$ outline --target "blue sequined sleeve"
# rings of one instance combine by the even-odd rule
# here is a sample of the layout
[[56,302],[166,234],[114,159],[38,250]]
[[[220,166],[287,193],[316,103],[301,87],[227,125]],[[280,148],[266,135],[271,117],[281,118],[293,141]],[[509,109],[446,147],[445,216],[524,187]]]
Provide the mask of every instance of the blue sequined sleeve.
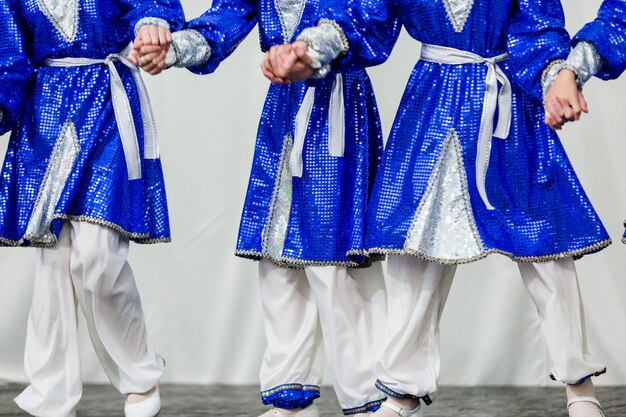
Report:
[[539,100],[543,100],[543,95],[541,81],[544,70],[554,61],[567,59],[570,48],[570,37],[564,26],[565,22],[564,15],[560,0],[518,0],[509,29],[507,42],[510,64],[515,78],[523,89]]
[[401,27],[399,7],[395,0],[346,0],[341,2],[337,1],[329,2],[328,6],[322,11],[321,16],[336,22],[343,31],[349,44],[347,52],[334,64],[344,70],[358,69],[381,64],[387,60],[398,38]]
[[130,10],[127,16],[133,36],[137,30],[143,26],[152,25],[167,27],[173,31],[180,30],[184,24],[185,20],[184,12],[181,4],[179,0],[121,0],[128,5]]
[[200,74],[212,73],[219,65],[225,59],[231,54],[256,25],[258,18],[258,4],[256,0],[214,0],[212,7],[201,16],[188,22],[185,28],[197,31],[206,39],[210,48],[210,57],[203,65],[189,67],[190,71]]
[[574,41],[575,44],[581,41],[586,41],[592,43],[605,62],[605,64],[596,76],[603,79],[613,79],[619,77],[626,69],[626,0],[605,0],[602,5],[595,20],[585,25],[581,31],[575,36]]
[[2,35],[0,39],[0,134],[6,133],[14,126],[20,116],[21,110],[26,94],[28,83],[33,73],[33,67],[27,55],[26,48],[27,41],[24,35],[23,26],[14,12],[16,10],[11,0],[0,0],[0,31]]

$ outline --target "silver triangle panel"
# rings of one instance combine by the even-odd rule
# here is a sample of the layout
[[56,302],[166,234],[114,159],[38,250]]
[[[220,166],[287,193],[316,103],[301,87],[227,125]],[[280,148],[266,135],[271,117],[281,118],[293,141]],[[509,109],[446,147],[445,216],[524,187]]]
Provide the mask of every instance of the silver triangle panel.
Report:
[[462,32],[471,12],[473,6],[474,0],[443,0],[446,10],[448,17],[454,28],[455,32],[459,33]]
[[468,192],[466,174],[463,163],[461,145],[456,132],[453,128],[449,133],[442,147],[439,159],[430,179],[429,183],[416,212],[405,242],[405,250],[423,255],[428,258],[444,261],[467,260],[481,255],[484,250],[480,237],[476,228]]
[[78,28],[78,22],[79,4],[78,0],[37,0],[40,9],[47,17],[67,42],[74,42]]

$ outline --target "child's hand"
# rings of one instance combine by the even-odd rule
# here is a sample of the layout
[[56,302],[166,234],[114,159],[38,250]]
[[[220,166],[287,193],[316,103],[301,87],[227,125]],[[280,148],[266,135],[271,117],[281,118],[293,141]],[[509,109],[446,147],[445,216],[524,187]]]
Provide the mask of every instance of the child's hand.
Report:
[[129,60],[140,67],[145,71],[152,75],[159,74],[162,70],[166,68],[165,59],[167,52],[171,45],[172,41],[171,32],[167,29],[155,26],[144,26],[139,31],[133,45],[132,51],[129,55]]
[[546,112],[545,122],[552,128],[559,131],[566,122],[579,120],[582,112],[588,113],[588,107],[584,97],[577,87],[575,75],[572,71],[563,68],[559,73],[555,81],[546,94],[544,102],[544,108]]
[[278,45],[274,46],[266,53],[261,67],[264,75],[272,82],[282,84],[288,84],[294,81],[301,81],[310,78],[316,70],[311,65],[311,59],[307,54],[308,46],[303,42],[299,41],[293,44]]
[[157,26],[143,26],[137,33],[136,37],[135,42],[140,41],[145,45],[156,45],[167,46],[171,45],[172,41],[172,36],[170,30],[168,29]]

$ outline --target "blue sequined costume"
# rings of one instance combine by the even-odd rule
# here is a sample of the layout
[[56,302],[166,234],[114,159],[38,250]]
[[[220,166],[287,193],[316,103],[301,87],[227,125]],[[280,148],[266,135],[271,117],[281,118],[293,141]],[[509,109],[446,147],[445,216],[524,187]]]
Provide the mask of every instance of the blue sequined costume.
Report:
[[[584,26],[582,30],[575,36],[574,41],[575,45],[581,42],[588,42],[594,45],[596,50],[602,58],[603,62],[599,72],[594,75],[605,80],[614,79],[620,76],[626,69],[626,0],[605,0],[601,6],[596,19]],[[622,240],[626,244],[626,231]]]
[[[251,174],[241,221],[236,252],[238,256],[259,260],[267,259],[280,267],[299,268],[311,265],[337,265],[358,266],[367,265],[370,261],[364,254],[365,220],[366,205],[382,150],[382,136],[378,112],[372,87],[366,72],[361,70],[335,72],[327,64],[333,57],[347,49],[347,42],[341,31],[330,21],[325,23],[325,32],[311,42],[311,49],[317,49],[320,66],[315,80],[284,85],[272,84],[269,89],[259,125]],[[229,56],[258,22],[262,50],[266,51],[274,45],[292,42],[319,19],[320,0],[215,0],[211,9],[198,18],[187,23],[185,30],[173,34],[176,66],[185,67],[198,74],[212,73]],[[281,408],[308,407],[320,394],[319,386],[288,380],[277,386],[264,386],[261,395],[263,402]],[[344,412],[353,413],[378,409],[380,400]]]
[[[2,33],[0,44],[0,108],[2,132],[12,131],[0,179],[0,243],[9,246],[54,246],[65,219],[93,222],[107,226],[140,243],[167,241],[170,237],[166,198],[160,159],[144,155],[144,126],[137,86],[128,62],[123,65],[123,57],[113,57],[125,49],[134,37],[134,30],[146,24],[179,27],[185,20],[179,1],[167,0],[0,0],[0,29]],[[129,137],[136,136],[130,149],[123,149],[118,122],[112,103],[110,75],[115,72],[121,77],[120,89],[128,99]],[[92,59],[81,64],[66,62],[71,58]],[[126,170],[132,165],[137,167],[134,174]],[[129,162],[133,151],[137,160]]]
[[[344,66],[366,66],[380,63],[387,58],[403,25],[411,36],[426,45],[408,81],[375,182],[368,210],[366,246],[370,254],[411,254],[437,263],[462,263],[474,261],[492,253],[501,253],[517,261],[543,261],[592,253],[610,244],[610,239],[583,190],[556,134],[543,123],[541,80],[543,71],[552,61],[567,57],[571,40],[565,30],[562,8],[558,0],[354,0],[346,10],[328,9],[328,16],[337,20],[349,39],[350,51],[338,61]],[[481,169],[487,171],[481,179]]]
[[[270,86],[260,120],[252,169],[240,226],[236,255],[254,259],[266,258],[280,266],[293,267],[330,264],[356,266],[369,262],[364,255],[364,237],[366,204],[382,149],[382,137],[376,102],[368,76],[363,69],[340,73],[331,72],[326,77],[305,82]],[[228,57],[258,22],[262,50],[267,51],[271,46],[293,41],[300,32],[318,21],[318,0],[302,0],[292,1],[220,0],[214,2],[212,9],[186,25],[186,31],[176,34],[175,45],[180,66],[185,66],[195,73],[204,74],[214,71],[223,60]],[[338,82],[343,90],[343,122],[330,126],[329,119],[331,96],[336,87]],[[344,132],[336,154],[330,148],[333,128]],[[301,146],[300,174],[293,172],[292,149]],[[300,136],[296,130],[296,115],[309,112],[303,123]],[[338,41],[342,35],[328,23],[328,30],[335,30]],[[303,105],[307,91],[313,101]],[[207,44],[203,48],[197,38],[203,38]]]

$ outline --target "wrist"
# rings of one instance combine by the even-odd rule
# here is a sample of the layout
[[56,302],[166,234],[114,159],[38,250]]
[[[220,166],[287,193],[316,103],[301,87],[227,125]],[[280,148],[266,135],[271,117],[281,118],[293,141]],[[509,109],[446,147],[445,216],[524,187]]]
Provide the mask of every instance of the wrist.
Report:
[[169,66],[186,67],[192,67],[205,64],[210,59],[211,53],[211,49],[205,37],[199,32],[195,30],[182,30],[172,34],[173,41],[166,62]]
[[567,81],[576,81],[578,77],[577,75],[572,69],[568,68],[563,68],[559,71],[558,76],[559,78],[563,78]]
[[170,30],[170,24],[165,20],[160,18],[148,17],[144,17],[137,22],[134,28],[135,37],[142,28],[149,26],[154,26]]

